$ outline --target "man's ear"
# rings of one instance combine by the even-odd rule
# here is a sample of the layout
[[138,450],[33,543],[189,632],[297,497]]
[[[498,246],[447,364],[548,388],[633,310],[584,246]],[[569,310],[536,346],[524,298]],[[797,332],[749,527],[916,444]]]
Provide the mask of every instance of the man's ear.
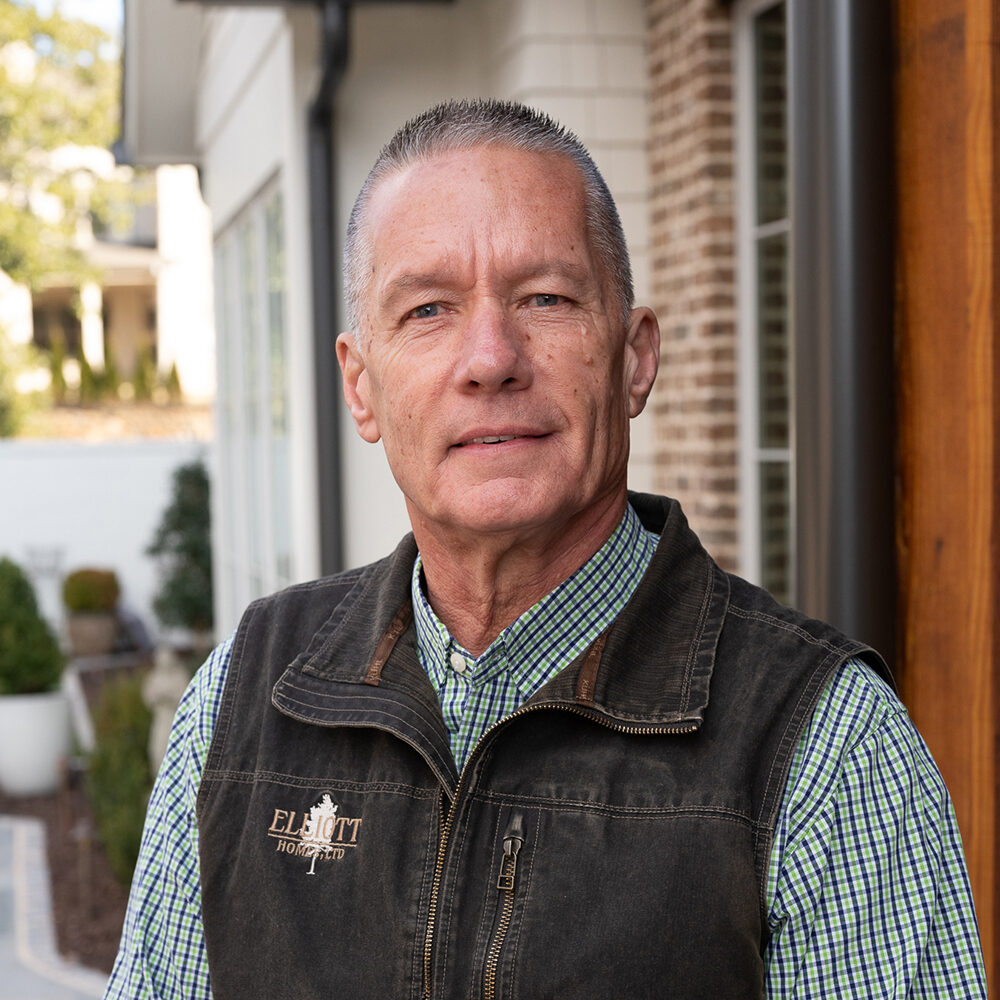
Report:
[[337,338],[337,356],[343,378],[343,389],[345,400],[353,418],[359,435],[368,443],[375,443],[381,438],[374,412],[371,405],[369,378],[365,361],[358,347],[355,334],[343,331]]
[[629,403],[629,416],[633,418],[639,415],[644,408],[658,370],[660,343],[660,333],[657,319],[652,310],[646,307],[637,307],[632,310],[629,326],[626,332],[625,357],[625,388]]

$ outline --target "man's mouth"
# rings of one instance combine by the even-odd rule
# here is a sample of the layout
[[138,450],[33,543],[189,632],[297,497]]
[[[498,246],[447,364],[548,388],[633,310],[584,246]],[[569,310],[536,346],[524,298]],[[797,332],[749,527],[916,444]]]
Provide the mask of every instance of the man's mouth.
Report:
[[520,435],[505,435],[503,436],[487,436],[474,438],[461,443],[460,446],[472,444],[495,444],[513,440]]

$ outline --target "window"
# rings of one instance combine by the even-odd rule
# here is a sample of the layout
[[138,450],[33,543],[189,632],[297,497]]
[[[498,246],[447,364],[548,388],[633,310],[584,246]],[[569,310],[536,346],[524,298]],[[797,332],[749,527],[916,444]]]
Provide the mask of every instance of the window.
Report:
[[740,385],[742,527],[743,572],[787,604],[795,600],[793,541],[794,537],[791,321],[789,289],[790,242],[786,14],[786,3],[769,0],[745,0],[736,10],[739,151],[738,160],[739,219]]
[[226,601],[237,610],[255,597],[288,584],[292,578],[286,346],[283,211],[280,189],[272,182],[252,201],[216,239],[215,254],[219,380],[218,393],[219,509],[224,522],[220,537],[220,560]]

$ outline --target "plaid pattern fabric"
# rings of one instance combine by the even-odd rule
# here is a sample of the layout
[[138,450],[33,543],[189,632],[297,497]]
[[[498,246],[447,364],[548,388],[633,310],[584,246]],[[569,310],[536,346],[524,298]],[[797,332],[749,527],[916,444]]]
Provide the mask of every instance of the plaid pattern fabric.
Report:
[[[839,672],[822,696],[795,755],[778,818],[767,883],[771,937],[765,953],[765,995],[773,1000],[907,996],[916,1000],[987,997],[974,909],[953,808],[938,770],[898,699],[863,664],[851,661]],[[213,653],[192,682],[179,707],[168,748],[151,799],[118,957],[105,996],[107,1000],[151,1000],[163,997],[208,1000],[211,990],[202,930],[195,801],[232,653],[230,639]],[[450,663],[451,652],[462,654],[430,611],[415,601],[420,655],[441,696],[456,758],[464,760],[481,731],[513,708],[588,644],[582,634],[597,635],[631,593],[648,559],[646,533],[628,518],[589,564],[531,610],[473,664],[467,680]],[[507,659],[512,680],[500,679],[500,658]]]
[[427,601],[421,583],[421,561],[418,555],[413,573],[412,592],[418,656],[439,695],[453,754],[460,769],[482,734],[494,724],[510,714],[587,647],[620,613],[639,583],[656,549],[657,536],[644,530],[635,512],[627,505],[625,515],[611,537],[588,562],[505,629],[477,659],[452,638]]
[[971,892],[953,806],[935,762],[897,697],[866,665],[852,660],[840,671],[818,705],[796,751],[776,827],[767,886],[772,936],[766,954],[768,996],[798,998],[836,997],[840,1000],[867,1000],[874,997],[944,998],[986,998],[986,983]]

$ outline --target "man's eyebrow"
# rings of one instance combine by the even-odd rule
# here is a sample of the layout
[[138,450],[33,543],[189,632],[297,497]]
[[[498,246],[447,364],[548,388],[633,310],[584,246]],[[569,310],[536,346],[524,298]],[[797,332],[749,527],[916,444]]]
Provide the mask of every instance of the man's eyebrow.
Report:
[[[591,269],[583,264],[563,258],[554,258],[524,267],[507,276],[507,280],[514,285],[558,277],[571,282],[576,286],[582,286],[593,280],[594,275]],[[454,284],[439,272],[404,272],[394,276],[384,285],[378,304],[381,309],[391,309],[398,300],[415,292],[426,292],[441,293]]]
[[384,287],[378,303],[381,308],[391,307],[396,300],[415,291],[441,290],[445,284],[438,275],[432,273],[410,272],[405,272],[392,278]]
[[533,266],[527,267],[513,276],[515,282],[523,282],[554,277],[560,277],[578,284],[582,284],[592,279],[593,275],[590,268],[582,264],[561,258],[545,261]]

